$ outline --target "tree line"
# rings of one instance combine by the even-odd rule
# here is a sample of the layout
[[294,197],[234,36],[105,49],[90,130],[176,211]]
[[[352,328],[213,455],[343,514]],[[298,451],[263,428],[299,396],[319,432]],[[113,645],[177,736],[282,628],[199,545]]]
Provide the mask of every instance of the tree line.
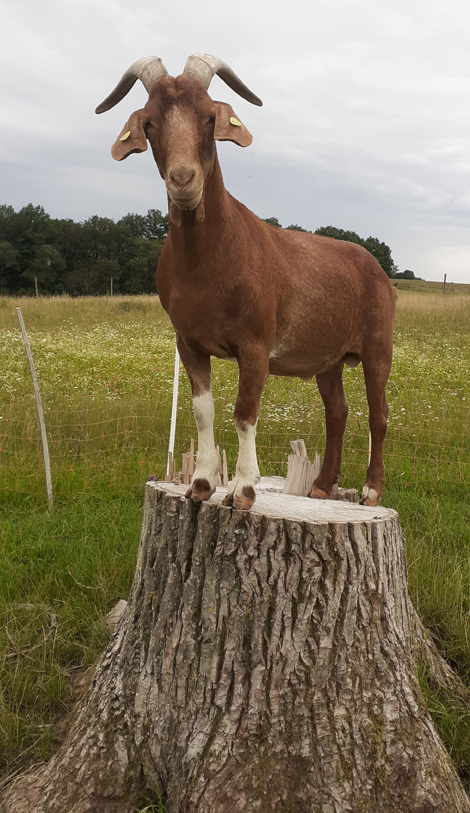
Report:
[[93,216],[80,224],[71,220],[51,218],[42,207],[30,204],[15,212],[12,206],[0,205],[0,293],[14,295],[35,292],[35,277],[39,293],[53,295],[67,293],[74,295],[108,294],[112,277],[114,293],[131,294],[155,292],[155,270],[168,229],[168,217],[156,209],[149,210],[146,215],[129,213],[116,222],[108,218]]
[[[93,216],[83,222],[77,223],[70,219],[52,219],[41,206],[28,204],[16,212],[11,205],[0,205],[0,294],[7,295],[33,294],[36,288],[40,294],[101,295],[108,293],[113,279],[113,292],[117,294],[155,293],[155,270],[169,226],[168,217],[157,209],[151,209],[144,215],[129,213],[116,222],[108,218]],[[328,226],[319,228],[314,233],[359,243],[374,255],[390,277],[405,276],[415,278],[411,270],[399,274],[388,246],[376,238],[362,239],[354,232]],[[266,222],[276,226],[282,226],[276,218],[267,218]],[[292,224],[287,229],[307,231],[300,226]]]

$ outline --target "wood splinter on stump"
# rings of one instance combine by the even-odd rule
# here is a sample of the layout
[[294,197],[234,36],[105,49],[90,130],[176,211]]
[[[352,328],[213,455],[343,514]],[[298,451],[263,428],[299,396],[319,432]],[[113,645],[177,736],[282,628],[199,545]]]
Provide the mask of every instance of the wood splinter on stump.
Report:
[[[176,474],[174,459],[173,455],[169,452],[169,473],[165,478],[165,482],[183,483],[187,485],[191,483],[193,478],[195,466],[194,439],[191,438],[190,445],[190,449],[182,455],[182,467],[180,472]],[[228,486],[229,482],[227,464],[227,457],[224,449],[221,456],[218,444],[216,448],[218,463],[217,484],[223,486]]]
[[[301,496],[309,496],[312,489],[312,485],[319,476],[321,468],[321,460],[320,455],[316,452],[313,465],[308,458],[305,442],[302,438],[290,442],[293,454],[288,456],[288,467],[287,476],[284,482],[283,493]],[[358,502],[358,493],[356,489],[344,489],[335,484],[332,491],[331,499],[340,500],[347,500],[351,502]]]
[[0,803],[2,813],[131,813],[157,785],[170,813],[470,813],[470,803],[431,722],[416,677],[416,657],[438,664],[443,675],[450,672],[432,648],[408,598],[404,544],[396,511],[385,508],[303,498],[259,490],[253,510],[244,513],[221,505],[225,490],[219,487],[209,502],[197,505],[183,498],[185,486],[148,481],[137,566],[127,608],[95,670],[88,692],[79,704],[66,739],[51,760],[8,787]]

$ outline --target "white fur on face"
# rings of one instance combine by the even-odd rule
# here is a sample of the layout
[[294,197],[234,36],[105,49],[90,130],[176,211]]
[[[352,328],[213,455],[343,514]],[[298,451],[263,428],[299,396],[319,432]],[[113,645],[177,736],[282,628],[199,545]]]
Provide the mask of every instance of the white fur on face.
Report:
[[[176,106],[166,113],[166,123],[171,137],[165,177],[165,181],[170,199],[175,205],[184,210],[190,210],[195,209],[202,197],[204,185],[203,171],[195,147],[198,141],[197,126],[194,120],[183,115],[180,109]],[[194,173],[186,191],[182,193],[178,186],[172,179],[172,173],[182,169]]]
[[214,438],[213,428],[214,418],[214,406],[212,392],[208,391],[200,395],[193,398],[193,407],[198,433],[198,445],[196,461],[196,466],[193,478],[193,482],[199,478],[205,478],[209,483],[210,487],[215,489],[217,480],[218,466],[218,461]]
[[246,485],[254,488],[259,481],[260,475],[257,462],[256,449],[256,425],[245,424],[241,425],[235,421],[236,428],[239,440],[239,452],[237,461],[235,477],[230,484],[228,489],[227,496],[241,497],[243,489]]

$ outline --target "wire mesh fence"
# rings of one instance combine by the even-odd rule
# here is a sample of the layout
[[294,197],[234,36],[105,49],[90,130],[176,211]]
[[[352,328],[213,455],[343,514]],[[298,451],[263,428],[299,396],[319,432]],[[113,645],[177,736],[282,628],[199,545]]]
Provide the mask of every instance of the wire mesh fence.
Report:
[[[154,392],[143,398],[129,398],[115,393],[105,398],[75,392],[74,397],[65,392],[43,393],[54,496],[109,488],[115,492],[141,488],[149,473],[163,479],[166,470],[171,408],[171,386],[166,382],[159,382],[153,377]],[[428,399],[412,395],[413,408],[400,407],[391,387],[389,429],[384,450],[385,480],[432,489],[449,486],[468,488],[470,484],[470,410],[467,400],[449,402],[450,393],[442,392],[442,403],[429,410]],[[291,440],[304,437],[311,459],[316,450],[322,452],[324,445],[323,410],[315,386],[272,379],[268,383],[261,408],[257,437],[258,456],[262,474],[285,475]],[[0,423],[0,492],[18,497],[32,497],[44,493],[44,476],[38,424],[33,397],[29,393],[19,388],[15,399],[3,405]],[[343,446],[342,482],[348,487],[362,487],[367,465],[369,439],[365,396],[357,397],[361,375],[346,374],[350,410]],[[215,439],[220,448],[226,450],[230,474],[235,469],[238,441],[232,422],[235,369],[219,363],[214,385],[216,406]],[[196,437],[188,383],[182,370],[176,429],[175,457],[178,468],[183,453],[188,450],[191,437]]]
[[[165,477],[169,437],[175,337],[165,318],[156,318],[154,301],[102,303],[101,310],[112,309],[106,323],[69,317],[72,308],[81,313],[86,305],[69,301],[60,321],[55,313],[52,329],[44,315],[54,307],[37,304],[38,314],[30,336],[42,397],[49,445],[54,497],[83,493],[141,491],[148,474]],[[415,335],[411,329],[396,331],[394,362],[387,392],[390,411],[384,454],[386,484],[410,486],[432,492],[467,493],[470,485],[470,337],[425,329]],[[11,325],[0,333],[0,498],[10,500],[43,498],[45,492],[39,430],[32,387],[19,329]],[[269,377],[263,396],[257,435],[258,456],[262,475],[286,475],[291,439],[304,438],[310,457],[324,449],[323,409],[316,386],[291,379]],[[349,414],[343,449],[342,485],[361,489],[368,461],[368,413],[361,367],[343,372]],[[213,383],[216,410],[214,438],[227,455],[230,475],[234,471],[238,442],[232,419],[237,390],[237,365],[213,360]],[[195,432],[188,379],[181,368],[175,451],[177,468]]]

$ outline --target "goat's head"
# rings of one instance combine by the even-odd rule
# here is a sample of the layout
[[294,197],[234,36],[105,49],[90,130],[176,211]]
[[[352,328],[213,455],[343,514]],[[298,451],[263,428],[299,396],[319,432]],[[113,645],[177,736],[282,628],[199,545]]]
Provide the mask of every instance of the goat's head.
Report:
[[253,137],[235,115],[230,105],[212,100],[207,91],[212,78],[216,73],[238,94],[253,104],[262,105],[261,100],[251,92],[229,67],[215,56],[195,54],[188,59],[183,74],[175,78],[169,76],[161,60],[156,57],[147,57],[135,62],[124,75],[112,93],[97,107],[96,112],[101,113],[116,105],[129,91],[137,79],[141,80],[150,96],[144,108],[133,113],[112,147],[112,155],[115,160],[122,160],[132,153],[145,151],[149,140],[160,174],[165,182],[170,201],[170,216],[175,223],[180,222],[180,210],[195,210],[199,220],[204,218],[203,189],[213,167],[216,140],[229,140],[241,146],[250,146]]

